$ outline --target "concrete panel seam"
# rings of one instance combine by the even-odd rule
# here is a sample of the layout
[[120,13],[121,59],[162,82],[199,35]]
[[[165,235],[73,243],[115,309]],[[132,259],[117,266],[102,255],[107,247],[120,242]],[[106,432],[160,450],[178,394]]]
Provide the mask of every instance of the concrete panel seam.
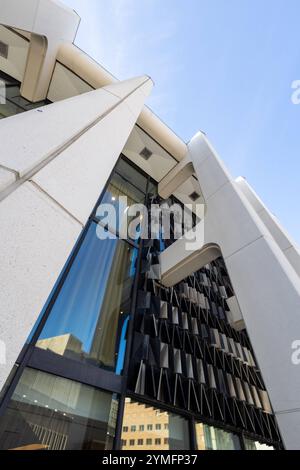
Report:
[[263,236],[265,235],[260,235],[260,236],[248,243],[243,246],[237,250],[225,257],[224,256],[224,260],[226,260],[230,259],[230,258],[238,253],[251,245],[259,240],[266,237]]
[[2,169],[8,172],[9,172],[13,173],[16,177],[16,179],[20,179],[20,175],[19,172],[2,164],[0,164],[0,169]]
[[294,247],[291,243],[289,246],[282,250],[284,253],[291,248],[295,248]]
[[27,181],[37,189],[37,190],[41,192],[47,197],[55,204],[61,209],[69,216],[74,220],[81,225],[82,228],[84,228],[84,224],[78,219],[61,204],[46,191],[37,183],[31,179]]
[[276,416],[277,415],[290,414],[294,413],[298,413],[300,412],[300,408],[293,408],[295,409],[283,410],[279,411],[275,411]]
[[[227,185],[233,183],[229,180],[227,181],[220,186],[217,190],[210,195],[209,194],[208,198],[205,198],[205,201],[209,201],[211,197],[212,198],[214,196]],[[203,163],[207,160],[205,160],[201,163]],[[201,185],[200,186],[201,188]]]
[[10,194],[22,184],[27,181],[53,160],[61,154],[66,150],[74,143],[78,141],[81,137],[98,124],[108,115],[113,111],[135,92],[141,87],[148,81],[151,79],[147,78],[146,80],[108,109],[102,114],[65,142],[52,152],[48,156],[20,178],[12,185],[3,191],[0,195],[0,202],[10,195]]

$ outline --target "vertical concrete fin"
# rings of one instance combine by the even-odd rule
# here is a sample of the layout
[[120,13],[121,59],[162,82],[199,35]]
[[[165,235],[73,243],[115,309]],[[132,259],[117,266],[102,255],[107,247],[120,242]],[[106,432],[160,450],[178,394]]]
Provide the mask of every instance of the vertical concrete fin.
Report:
[[144,105],[145,97],[152,87],[152,83],[148,76],[117,84],[109,90],[101,89],[3,120],[0,127],[1,157],[0,168],[11,168],[10,174],[20,176],[12,185],[5,170],[0,175],[0,185],[4,187],[0,208],[1,243],[0,248],[0,320],[1,326],[0,339],[6,348],[5,363],[0,364],[0,390],[3,385],[46,301],[77,239],[109,177]]
[[236,179],[236,184],[253,208],[258,216],[282,251],[299,276],[300,276],[300,254],[298,246],[276,218],[268,209],[255,192],[251,186],[246,180],[245,178],[240,177]]
[[[207,212],[204,219],[205,231],[205,243],[215,242],[220,246],[230,278],[266,385],[285,445],[287,449],[299,449],[300,419],[300,399],[299,395],[300,381],[299,366],[292,360],[295,341],[299,340],[300,322],[300,279],[260,218],[247,199],[238,188],[205,136],[199,132],[189,143],[190,155],[205,199]],[[290,427],[286,426],[289,420]],[[286,386],[282,387],[283,382]]]

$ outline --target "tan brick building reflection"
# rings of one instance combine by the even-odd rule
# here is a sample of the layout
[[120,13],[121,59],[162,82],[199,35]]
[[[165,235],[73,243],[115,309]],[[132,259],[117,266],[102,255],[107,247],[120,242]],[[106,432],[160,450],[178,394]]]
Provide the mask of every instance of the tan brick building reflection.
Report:
[[132,401],[128,398],[126,398],[122,434],[122,450],[169,450],[169,415],[167,412],[139,403]]

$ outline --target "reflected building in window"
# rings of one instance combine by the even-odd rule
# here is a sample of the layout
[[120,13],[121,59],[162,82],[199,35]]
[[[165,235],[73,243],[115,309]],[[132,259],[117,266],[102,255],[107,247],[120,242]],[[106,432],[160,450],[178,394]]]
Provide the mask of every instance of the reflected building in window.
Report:
[[154,407],[137,402],[126,397],[122,431],[122,450],[190,450],[189,435],[189,430],[188,421],[182,417]]

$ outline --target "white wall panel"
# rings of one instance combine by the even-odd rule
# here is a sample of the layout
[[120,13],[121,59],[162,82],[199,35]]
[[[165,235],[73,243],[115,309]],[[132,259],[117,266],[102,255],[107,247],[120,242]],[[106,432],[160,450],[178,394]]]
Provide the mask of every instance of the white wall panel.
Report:
[[0,387],[1,389],[45,302],[61,271],[80,233],[82,226],[64,211],[52,202],[50,198],[37,189],[30,183],[25,183],[8,197],[0,203],[0,224],[1,228],[0,241],[0,312],[1,316],[0,327],[0,339],[6,346],[6,364],[0,366]]

